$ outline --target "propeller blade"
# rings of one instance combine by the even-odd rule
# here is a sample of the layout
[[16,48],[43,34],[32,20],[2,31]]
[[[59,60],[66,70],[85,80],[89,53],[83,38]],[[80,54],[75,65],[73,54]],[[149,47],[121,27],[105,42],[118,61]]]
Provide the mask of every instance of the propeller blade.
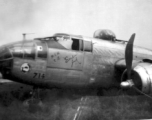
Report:
[[131,71],[132,67],[133,53],[133,44],[135,37],[135,33],[133,34],[132,35],[129,40],[129,41],[126,46],[125,53],[125,58],[127,70],[127,75],[129,80],[131,77]]

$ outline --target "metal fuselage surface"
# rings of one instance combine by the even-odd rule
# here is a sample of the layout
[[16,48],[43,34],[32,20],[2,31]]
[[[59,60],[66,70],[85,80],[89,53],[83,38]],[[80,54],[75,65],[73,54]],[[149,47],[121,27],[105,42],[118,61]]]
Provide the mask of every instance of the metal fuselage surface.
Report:
[[[63,88],[97,88],[101,87],[106,88],[112,86],[117,86],[118,81],[116,77],[115,68],[116,64],[119,64],[119,61],[123,61],[125,57],[124,58],[124,53],[126,44],[120,42],[101,40],[102,39],[89,38],[80,36],[64,35],[55,35],[52,37],[42,38],[36,39],[32,41],[25,41],[20,43],[19,47],[16,46],[12,48],[16,49],[23,48],[17,51],[18,54],[14,52],[11,47],[6,45],[5,47],[8,48],[13,57],[12,56],[11,65],[9,69],[9,74],[4,74],[5,78],[23,83],[37,86],[42,87],[50,88],[54,87]],[[146,49],[141,48],[134,46],[134,55],[133,57],[135,61],[139,61],[147,58],[152,59],[152,52]],[[27,52],[25,52],[27,47]],[[18,55],[23,53],[23,55]],[[121,77],[121,73],[119,76]],[[11,44],[14,45],[16,44]]]

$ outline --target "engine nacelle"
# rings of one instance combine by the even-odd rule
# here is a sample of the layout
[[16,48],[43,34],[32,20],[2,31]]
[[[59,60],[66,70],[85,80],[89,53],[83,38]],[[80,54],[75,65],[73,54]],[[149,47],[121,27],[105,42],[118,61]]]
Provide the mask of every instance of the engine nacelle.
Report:
[[133,87],[131,86],[133,85],[143,92],[148,94],[152,93],[152,64],[150,63],[140,63],[136,65],[131,72],[131,78],[130,80],[126,80],[128,79],[127,76],[127,71],[125,70],[122,76],[122,81],[123,81],[125,82],[121,82],[122,89],[123,88]]
[[[134,68],[134,72],[136,72],[138,74],[139,78],[140,82],[141,80],[142,87],[141,88],[142,92],[147,93],[147,94],[152,93],[152,64],[150,63],[140,63]],[[137,82],[135,78],[133,81],[134,81],[136,87],[136,83],[139,84],[137,83],[138,79]]]

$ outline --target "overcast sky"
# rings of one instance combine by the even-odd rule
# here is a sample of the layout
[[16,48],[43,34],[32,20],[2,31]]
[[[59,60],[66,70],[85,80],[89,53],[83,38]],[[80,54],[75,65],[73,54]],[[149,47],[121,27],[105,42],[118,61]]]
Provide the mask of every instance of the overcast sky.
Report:
[[136,37],[135,42],[136,45],[152,49],[152,0],[0,0],[0,45],[13,41],[17,41],[22,39],[22,33],[36,33],[27,36],[27,38],[30,38],[44,36],[50,36],[55,33],[60,32],[82,35],[92,37],[95,30],[100,29],[109,29],[113,31],[118,39],[128,40],[132,33],[136,33]]

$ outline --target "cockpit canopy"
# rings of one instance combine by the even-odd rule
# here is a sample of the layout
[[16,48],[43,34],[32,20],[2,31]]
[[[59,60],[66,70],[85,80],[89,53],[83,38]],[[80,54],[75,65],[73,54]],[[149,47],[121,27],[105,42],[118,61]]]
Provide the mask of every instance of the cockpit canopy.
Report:
[[34,40],[42,40],[46,41],[46,44],[47,42],[49,48],[65,49],[69,50],[84,51],[88,52],[92,52],[92,43],[91,41],[87,41],[83,40],[84,39],[80,36],[77,36],[65,34],[61,33],[63,34],[55,34],[54,36],[42,38],[37,38]]
[[46,59],[47,57],[47,52],[49,48],[59,49],[72,50],[81,52],[85,51],[86,52],[92,52],[92,41],[89,41],[85,40],[80,36],[71,36],[67,34],[55,34],[54,36],[42,38],[37,38],[33,40],[21,41],[9,44],[6,45],[0,48],[0,61],[3,61],[14,57],[17,58],[32,59],[39,58]]

